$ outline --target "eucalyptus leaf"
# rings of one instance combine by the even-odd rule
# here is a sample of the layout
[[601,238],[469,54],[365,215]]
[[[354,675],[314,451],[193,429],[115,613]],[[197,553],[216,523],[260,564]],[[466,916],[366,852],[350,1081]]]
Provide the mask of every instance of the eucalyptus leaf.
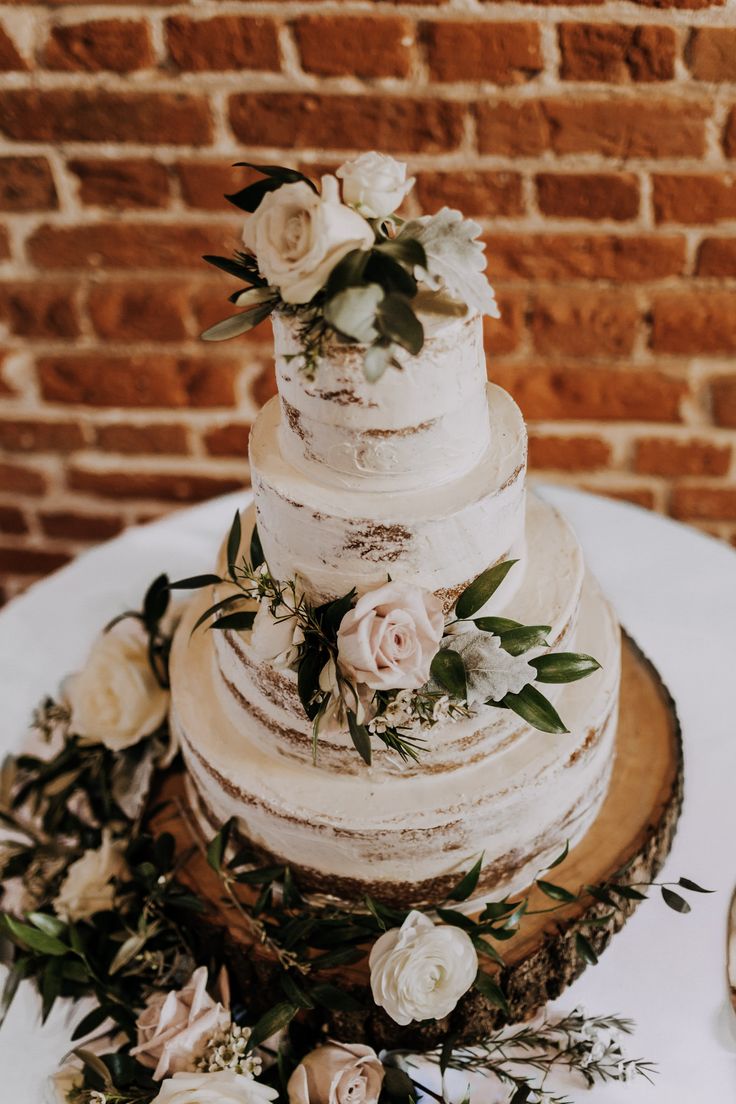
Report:
[[554,734],[564,734],[568,731],[552,704],[531,683],[515,694],[507,693],[500,704],[510,709],[535,728],[542,731]]
[[251,308],[270,301],[274,307],[278,301],[278,296],[274,289],[269,287],[253,287],[237,293],[229,299],[237,308]]
[[586,677],[600,668],[600,663],[591,656],[577,653],[549,653],[530,660],[531,665],[537,670],[537,681],[544,683],[569,683]]
[[470,870],[465,874],[448,895],[452,900],[463,901],[469,898],[477,886],[482,868],[484,853],[482,853],[479,858]]
[[500,636],[500,635],[513,629],[523,628],[524,626],[519,622],[510,619],[499,617],[489,616],[487,617],[475,618],[473,622],[478,629]]
[[144,947],[150,937],[148,932],[133,934],[120,946],[109,967],[109,973],[111,976],[117,973],[136,957]]
[[227,340],[243,334],[254,328],[272,313],[277,300],[271,300],[263,304],[258,305],[223,320],[206,329],[200,336],[203,341],[218,341]]
[[452,695],[460,700],[465,700],[467,693],[467,685],[465,668],[462,657],[459,653],[450,649],[442,649],[436,653],[431,662],[430,673],[439,684]]
[[461,620],[472,618],[474,614],[486,604],[504,580],[511,569],[518,560],[507,560],[496,564],[485,571],[466,587],[458,599],[455,608],[455,616]]
[[246,264],[241,260],[228,258],[224,258],[212,255],[204,255],[202,259],[207,263],[225,272],[230,275],[250,283],[263,284],[267,282],[257,276],[257,268],[254,261],[250,264]]
[[418,355],[424,343],[424,330],[421,323],[414,313],[408,299],[400,294],[393,293],[385,296],[378,306],[377,313],[377,325],[380,332],[385,338],[400,345],[413,355]]

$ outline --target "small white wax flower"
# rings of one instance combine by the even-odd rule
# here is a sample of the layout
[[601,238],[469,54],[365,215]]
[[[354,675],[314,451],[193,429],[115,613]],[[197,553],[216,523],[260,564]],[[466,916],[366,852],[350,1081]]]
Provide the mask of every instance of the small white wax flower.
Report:
[[451,925],[435,925],[426,915],[412,910],[400,928],[389,930],[378,939],[371,950],[369,961],[373,999],[395,1022],[403,1026],[415,1020],[440,1019],[449,1014],[462,996],[472,985],[478,970],[477,953],[467,932]]
[[122,876],[126,869],[123,840],[113,841],[111,834],[106,828],[103,833],[101,848],[88,850],[69,867],[54,903],[54,910],[60,918],[70,922],[88,919],[96,913],[113,908],[115,897],[115,888],[113,880]]
[[370,218],[383,218],[396,211],[415,183],[415,178],[406,178],[407,166],[390,156],[376,152],[366,152],[355,159],[344,163],[336,171],[336,175],[343,181],[343,200]]

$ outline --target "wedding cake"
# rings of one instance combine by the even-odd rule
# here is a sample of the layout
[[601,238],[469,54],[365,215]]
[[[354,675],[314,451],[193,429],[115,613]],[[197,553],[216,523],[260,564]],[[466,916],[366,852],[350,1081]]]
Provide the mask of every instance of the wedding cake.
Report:
[[614,756],[620,669],[620,632],[611,608],[587,570],[575,535],[560,514],[526,489],[527,441],[522,415],[510,395],[488,380],[482,340],[482,314],[496,312],[476,224],[451,211],[403,222],[393,213],[412,183],[393,159],[370,154],[344,166],[320,188],[291,170],[264,169],[265,179],[233,197],[246,212],[245,249],[232,262],[211,258],[249,285],[232,299],[243,310],[204,336],[230,337],[272,316],[278,393],[259,413],[249,441],[253,502],[236,518],[213,575],[204,577],[177,630],[171,653],[171,721],[184,755],[192,807],[209,837],[228,820],[263,860],[288,864],[301,887],[353,901],[369,894],[402,906],[440,900],[481,855],[476,897],[516,892],[589,828],[605,798]]

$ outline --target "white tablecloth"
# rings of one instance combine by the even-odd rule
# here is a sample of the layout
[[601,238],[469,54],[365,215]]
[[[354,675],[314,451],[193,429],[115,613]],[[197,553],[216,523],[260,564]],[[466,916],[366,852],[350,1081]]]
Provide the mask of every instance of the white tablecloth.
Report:
[[[657,899],[644,904],[615,939],[597,967],[589,970],[557,1003],[561,1011],[582,1003],[590,1013],[621,1013],[637,1020],[638,1030],[628,1048],[630,1055],[655,1060],[661,1069],[654,1088],[644,1082],[567,1091],[594,1104],[728,1102],[736,1100],[736,1037],[726,999],[724,959],[726,913],[736,874],[736,554],[724,544],[635,507],[560,488],[543,488],[544,496],[566,514],[578,532],[590,564],[617,608],[623,623],[658,668],[675,697],[682,724],[686,757],[686,797],[680,827],[663,876],[674,880],[683,874],[719,892],[694,899],[691,914],[679,917]],[[0,671],[3,685],[1,749],[11,749],[21,737],[33,705],[82,661],[91,640],[105,620],[132,604],[137,605],[148,582],[162,570],[175,577],[208,570],[241,495],[222,498],[125,533],[118,539],[90,551],[10,604],[0,615]],[[44,1029],[38,1029],[36,995],[26,986],[0,1035],[1,1100],[18,1104],[37,1104],[47,1098],[46,1081],[66,1047],[74,1012],[59,1006]]]

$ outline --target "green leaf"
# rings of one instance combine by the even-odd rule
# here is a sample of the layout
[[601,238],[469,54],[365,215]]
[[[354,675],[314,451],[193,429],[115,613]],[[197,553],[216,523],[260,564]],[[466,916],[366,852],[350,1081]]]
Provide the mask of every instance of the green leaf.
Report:
[[311,179],[299,171],[288,167],[271,165],[263,165],[255,163],[245,162],[234,163],[233,167],[243,167],[252,169],[274,180],[280,185],[287,183],[294,183],[302,181],[308,184],[312,191],[316,193],[319,190]]
[[330,639],[334,640],[340,625],[346,613],[353,607],[357,591],[353,588],[340,597],[323,604],[315,610],[315,614],[324,632]]
[[677,884],[683,888],[690,891],[704,894],[713,893],[714,891],[706,889],[689,879],[681,876]]
[[414,298],[417,292],[417,282],[413,274],[389,255],[374,250],[371,254],[365,273],[366,280],[381,286],[386,295],[396,294],[408,300]]
[[156,627],[166,612],[169,602],[169,581],[167,575],[161,573],[151,584],[144,598],[143,607],[143,616],[146,627],[151,631]]
[[424,331],[421,323],[413,312],[408,299],[396,293],[387,295],[380,303],[377,312],[377,320],[378,328],[383,336],[407,349],[411,354],[416,355],[420,352],[424,342]]
[[376,252],[387,254],[395,260],[412,268],[416,266],[426,267],[426,253],[423,246],[417,239],[408,238],[386,240],[376,244],[374,248]]
[[392,1104],[414,1104],[416,1097],[412,1080],[406,1072],[396,1067],[385,1067],[382,1087],[381,1100],[386,1100]]
[[519,656],[533,647],[540,646],[547,646],[546,636],[550,631],[550,626],[539,625],[535,626],[523,626],[505,631],[500,634],[501,645],[503,649],[513,656]]
[[670,908],[679,913],[685,914],[691,911],[691,906],[682,896],[665,886],[661,886],[661,893],[665,902]]
[[531,665],[535,667],[537,674],[537,681],[545,683],[569,683],[586,677],[601,668],[599,662],[590,656],[576,653],[550,653],[530,660]]
[[581,932],[577,932],[575,938],[575,946],[578,954],[587,964],[594,965],[598,963],[598,956],[590,942]]
[[435,911],[438,917],[446,924],[450,926],[457,927],[469,932],[474,932],[476,928],[476,922],[469,917],[453,909],[447,909],[438,907]]
[[474,982],[474,986],[483,996],[487,1000],[493,1005],[501,1009],[508,1015],[509,1009],[507,999],[503,991],[499,985],[479,969]]
[[502,966],[506,963],[495,947],[480,936],[471,934],[471,939],[475,948],[479,953],[490,957],[493,961]]
[[355,713],[351,710],[347,710],[347,718],[349,731],[353,744],[366,764],[370,767],[372,760],[372,752],[370,734],[365,726],[358,723]]
[[5,980],[0,998],[0,1028],[4,1022],[11,1007],[19,986],[25,975],[25,968],[28,961],[27,959],[20,958],[9,968]]
[[560,855],[545,868],[547,870],[553,869],[563,863],[569,854],[569,839],[565,844],[564,848]]
[[496,902],[487,902],[481,914],[481,920],[489,919],[494,920],[508,916],[515,911],[520,902],[509,901],[506,899]]
[[235,579],[235,568],[238,559],[242,537],[242,532],[240,512],[238,509],[234,516],[228,536],[226,550],[228,571],[231,578]]
[[223,581],[220,576],[210,573],[189,577],[169,583],[169,590],[179,590],[200,589],[205,587],[222,583]]
[[455,614],[458,619],[463,620],[470,618],[485,605],[501,584],[517,560],[507,560],[496,564],[482,573],[462,592],[455,606]]
[[363,1005],[355,997],[334,985],[325,983],[315,986],[311,991],[311,995],[316,1003],[332,1011],[354,1012],[363,1010]]
[[251,287],[243,291],[237,292],[230,296],[230,300],[234,306],[242,309],[247,308],[252,308],[270,302],[273,309],[278,301],[278,296],[274,289],[267,287]]
[[198,628],[220,611],[227,608],[236,603],[243,601],[244,597],[242,593],[238,593],[229,596],[217,602],[202,613],[197,619],[191,630],[190,638]]
[[219,873],[221,869],[222,860],[233,828],[235,823],[235,818],[231,817],[216,835],[210,842],[207,847],[206,852],[208,862],[212,869]]
[[11,935],[24,946],[42,955],[57,956],[62,956],[70,953],[70,947],[63,943],[57,938],[47,934],[39,929],[22,923],[6,913],[3,918],[5,924]]
[[284,971],[279,976],[280,983],[287,1000],[301,1008],[314,1008],[314,1002],[311,997],[302,986],[299,985],[296,981],[289,973]]
[[518,628],[523,628],[522,624],[516,621],[500,617],[481,617],[474,620],[475,626],[479,629],[499,636],[503,633]]
[[50,936],[56,938],[64,934],[67,927],[66,923],[55,916],[40,912],[32,912],[26,915],[26,920],[32,924],[36,928]]
[[647,899],[647,895],[633,887],[626,885],[610,884],[606,888],[611,893],[627,900],[634,900],[638,901]]
[[205,255],[201,258],[207,263],[247,283],[258,286],[265,286],[267,281],[259,276],[255,259],[241,254],[238,259],[224,258],[211,255]]
[[461,879],[448,895],[453,900],[463,901],[469,898],[477,886],[482,868],[484,853],[482,853],[479,858],[473,866]]
[[223,320],[206,329],[200,336],[203,341],[218,341],[227,340],[247,332],[255,327],[272,313],[277,300],[270,300],[262,304],[258,305]]
[[149,937],[149,932],[137,933],[132,935],[121,944],[111,963],[108,971],[111,976],[117,973],[136,957],[144,947]]
[[236,881],[243,884],[258,885],[270,884],[275,881],[280,881],[284,878],[285,868],[283,865],[276,865],[243,872],[236,877]]
[[275,1033],[287,1027],[299,1010],[297,1005],[290,1002],[282,1002],[273,1007],[258,1020],[252,1029],[246,1048],[246,1053],[251,1051]]
[[249,552],[250,562],[252,568],[258,568],[265,562],[265,558],[262,547],[258,530],[257,524],[254,524],[251,536]]
[[586,892],[597,901],[610,907],[617,907],[613,899],[607,891],[599,886],[589,885],[584,887]]
[[75,1048],[72,1053],[79,1058],[83,1064],[95,1073],[100,1079],[105,1088],[110,1089],[114,1087],[110,1071],[107,1066],[97,1054],[83,1048]]
[[354,947],[342,947],[318,956],[311,960],[312,967],[316,970],[330,969],[337,966],[352,964],[361,960],[364,956],[364,952]]
[[500,704],[510,709],[535,728],[541,731],[557,734],[567,733],[568,730],[552,705],[545,696],[529,683],[517,694],[507,693]]
[[466,674],[463,660],[460,654],[451,649],[442,649],[435,654],[431,662],[430,669],[431,674],[438,683],[452,695],[460,700],[464,700],[467,694]]
[[348,252],[332,270],[325,285],[325,297],[328,301],[332,299],[340,292],[349,287],[361,284],[363,280],[366,265],[370,256],[370,250],[355,249]]
[[306,650],[299,663],[297,674],[297,687],[301,703],[309,720],[314,720],[320,711],[321,705],[318,694],[320,673],[327,659],[327,653],[321,648],[311,648]]
[[209,627],[213,630],[249,631],[252,627],[256,616],[256,611],[237,611],[225,615],[213,621]]
[[537,879],[536,884],[541,891],[548,897],[556,901],[566,903],[574,902],[578,899],[576,894],[566,889],[566,888],[544,880]]

